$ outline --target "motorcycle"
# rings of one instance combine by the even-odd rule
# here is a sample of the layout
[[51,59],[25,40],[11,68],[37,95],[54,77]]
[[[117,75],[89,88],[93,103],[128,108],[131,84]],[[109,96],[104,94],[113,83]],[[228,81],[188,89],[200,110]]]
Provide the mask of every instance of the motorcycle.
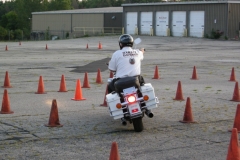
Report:
[[[114,84],[116,91],[108,94],[106,96],[106,100],[109,111],[114,120],[119,119],[121,119],[122,123],[122,125],[127,125],[127,120],[130,124],[132,123],[135,131],[140,133],[143,129],[143,124],[142,119],[145,113],[149,118],[153,118],[154,115],[151,110],[158,107],[156,106],[159,102],[158,98],[155,95],[154,89],[150,83],[139,83],[139,76],[135,76],[137,77],[130,77],[122,78],[116,81]],[[136,44],[141,42],[141,39],[137,39],[133,42]],[[114,77],[108,79],[108,83],[112,83],[111,82],[114,78]]]

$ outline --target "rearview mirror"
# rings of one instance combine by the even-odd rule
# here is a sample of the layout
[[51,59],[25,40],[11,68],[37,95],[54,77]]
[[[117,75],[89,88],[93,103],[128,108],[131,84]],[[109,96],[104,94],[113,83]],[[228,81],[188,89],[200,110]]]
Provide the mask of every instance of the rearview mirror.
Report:
[[136,44],[136,45],[142,42],[141,41],[141,40],[142,39],[138,38],[134,40],[134,44]]

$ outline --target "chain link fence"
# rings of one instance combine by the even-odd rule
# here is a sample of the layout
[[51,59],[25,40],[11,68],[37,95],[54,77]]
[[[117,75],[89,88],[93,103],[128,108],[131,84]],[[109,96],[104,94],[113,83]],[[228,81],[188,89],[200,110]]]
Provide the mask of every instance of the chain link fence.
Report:
[[55,30],[37,31],[32,31],[30,35],[30,39],[34,41],[35,40],[50,40],[63,39],[76,38],[92,36],[96,36],[113,35],[120,35],[124,32],[123,28],[119,27],[74,27],[72,32],[70,31],[61,31]]
[[119,35],[123,33],[123,28],[119,27],[74,27],[73,30],[73,36],[74,38],[87,36],[91,36],[108,35]]
[[69,37],[70,32],[68,31],[62,31],[52,30],[49,30],[45,31],[32,31],[30,35],[30,39],[33,40],[52,40],[61,39],[65,39],[69,38]]

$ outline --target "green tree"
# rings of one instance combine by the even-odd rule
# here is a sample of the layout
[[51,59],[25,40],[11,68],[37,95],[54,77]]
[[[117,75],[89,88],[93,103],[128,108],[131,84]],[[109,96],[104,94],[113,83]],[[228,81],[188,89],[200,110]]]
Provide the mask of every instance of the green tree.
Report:
[[73,9],[79,9],[79,5],[78,0],[72,0],[71,5]]
[[81,0],[83,1],[79,2],[79,8],[81,9],[88,8],[87,5],[88,5],[88,1],[86,0]]
[[21,29],[26,28],[30,29],[29,17],[30,19],[31,17],[31,9],[29,8],[30,4],[25,3],[29,1],[30,0],[16,0],[15,3],[15,10],[16,12],[19,16],[19,23],[18,28]]
[[50,0],[49,3],[49,10],[70,10],[72,8],[71,5],[71,0]]
[[1,26],[0,27],[0,39],[3,40],[5,36],[6,38],[7,35],[7,30]]
[[22,38],[23,34],[22,36],[23,31],[19,29],[16,29],[14,32],[14,36],[16,40],[22,40]]
[[112,6],[116,7],[120,7],[122,3],[123,5],[124,1],[125,0],[111,0]]
[[42,8],[41,6],[42,10],[40,11],[48,11],[49,5],[49,1],[47,0],[43,0],[41,4],[42,4]]
[[24,34],[24,37],[30,37],[31,26],[32,12],[37,12],[44,11],[48,9],[48,1],[46,0],[15,0],[14,6],[15,6],[14,10],[15,10],[18,16],[18,29],[23,30]]
[[[125,0],[127,1],[123,0],[81,0],[83,1],[79,1],[79,8],[93,8],[108,7],[118,7],[122,5],[120,4],[126,3],[128,1],[132,1],[130,0]],[[139,0],[132,0],[135,1],[141,1]]]
[[14,30],[18,28],[18,17],[15,11],[11,11],[6,14],[2,16],[1,25],[7,29],[12,30]]
[[0,2],[0,19],[1,21],[1,17],[7,13],[14,10],[14,1],[6,1],[4,4],[1,0]]

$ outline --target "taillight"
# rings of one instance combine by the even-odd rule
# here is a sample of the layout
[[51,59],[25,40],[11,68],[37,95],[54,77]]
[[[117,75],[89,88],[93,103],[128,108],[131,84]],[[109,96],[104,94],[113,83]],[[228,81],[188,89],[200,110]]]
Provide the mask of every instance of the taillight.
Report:
[[136,101],[136,97],[133,95],[129,95],[131,96],[127,97],[127,101],[130,103],[132,103]]

